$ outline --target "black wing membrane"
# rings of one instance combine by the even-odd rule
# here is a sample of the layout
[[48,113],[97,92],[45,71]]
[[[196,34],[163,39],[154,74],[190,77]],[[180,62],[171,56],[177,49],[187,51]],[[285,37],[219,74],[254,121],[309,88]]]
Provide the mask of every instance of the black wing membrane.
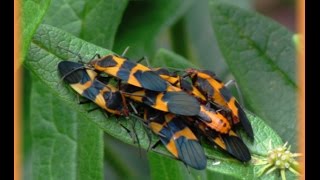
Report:
[[[207,160],[204,151],[202,147],[199,143],[197,139],[194,139],[195,137],[190,129],[184,123],[183,125],[183,120],[176,117],[172,119],[171,119],[169,123],[165,126],[163,126],[162,130],[159,132],[164,136],[159,136],[161,141],[165,145],[168,150],[173,149],[173,147],[169,147],[173,144],[171,143],[169,144],[170,141],[174,141],[175,148],[177,149],[178,155],[177,153],[178,159],[179,159],[189,166],[196,169],[201,170],[206,168]],[[179,136],[175,135],[180,132]],[[187,133],[182,133],[184,132],[189,132]],[[188,136],[192,135],[192,137]],[[188,134],[191,133],[193,134]]]
[[133,74],[140,83],[143,88],[154,91],[162,92],[166,91],[168,84],[165,80],[162,79],[159,75],[152,71],[142,71],[139,70]]
[[212,143],[216,145],[224,151],[225,151],[240,161],[245,162],[246,162],[250,161],[251,157],[250,151],[249,150],[240,137],[239,138],[235,132],[231,130],[228,134],[221,134],[213,130],[206,130],[203,125],[199,124],[197,125],[199,126],[195,126],[193,130],[201,133]]
[[221,137],[225,143],[227,152],[228,152],[237,159],[244,162],[247,162],[251,160],[251,155],[248,148],[247,147],[242,140],[242,139],[236,136],[230,135],[221,135]]
[[82,82],[90,79],[83,64],[78,63],[70,61],[60,61],[58,65],[58,70],[60,74],[64,81],[65,81],[69,84],[81,83]]
[[228,102],[229,102],[232,97],[233,97],[230,91],[224,86],[223,87],[219,89],[221,95],[227,103]]
[[124,61],[120,68],[119,67],[119,71],[117,73],[117,77],[124,81],[128,81],[130,75],[132,70],[137,64],[130,61]]
[[241,122],[242,126],[247,134],[252,140],[254,139],[254,135],[251,123],[249,121],[245,113],[241,107],[236,100],[235,104],[238,109],[238,113],[240,122]]
[[181,137],[176,140],[179,152],[179,159],[180,159],[184,162],[191,167],[195,169],[201,170],[205,169],[207,164],[207,160],[202,147],[199,143],[198,141],[192,140],[188,140],[188,139],[184,137]]
[[188,116],[194,116],[199,114],[200,110],[200,103],[192,96],[184,92],[180,91],[178,92],[166,92],[163,97],[163,101],[167,102],[167,107],[168,105],[169,112],[176,114]]
[[205,79],[198,77],[196,81],[198,83],[196,83],[199,88],[199,89],[202,93],[208,97],[212,97],[214,94],[216,90],[211,86],[209,82]]

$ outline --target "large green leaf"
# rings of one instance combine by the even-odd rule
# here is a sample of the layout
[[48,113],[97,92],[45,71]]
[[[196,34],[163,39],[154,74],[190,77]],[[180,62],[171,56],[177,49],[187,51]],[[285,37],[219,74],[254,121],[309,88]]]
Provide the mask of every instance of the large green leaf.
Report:
[[210,3],[210,8],[212,23],[218,42],[220,48],[237,82],[240,86],[248,107],[262,118],[279,133],[281,137],[295,147],[297,146],[296,135],[296,118],[296,100],[297,87],[296,78],[296,64],[294,44],[292,42],[292,33],[280,25],[272,21],[253,12],[249,12],[231,5],[220,3]]
[[127,10],[126,10],[118,31],[116,37],[114,50],[118,53],[120,53],[128,46],[130,46],[131,51],[128,51],[127,56],[137,59],[142,57],[146,55],[150,56],[154,49],[154,41],[158,34],[167,27],[174,23],[178,18],[182,16],[185,11],[196,1],[192,0],[174,0],[176,1],[166,0],[155,1],[151,0],[143,0],[141,1],[130,1]]
[[96,125],[90,121],[80,113],[74,111],[73,108],[61,102],[61,99],[57,98],[55,94],[52,94],[50,89],[36,78],[33,78],[34,81],[30,99],[31,99],[31,129],[33,140],[32,163],[32,179],[103,179],[103,154],[102,131],[96,131]]
[[[232,177],[238,179],[246,178],[244,179],[252,179],[257,178],[257,172],[261,167],[250,164],[249,165],[245,165],[236,161],[230,160],[228,156],[221,152],[213,149],[209,145],[205,144],[204,145],[207,155],[216,161],[210,160],[208,162],[207,173],[203,175],[203,172],[193,171],[189,174],[185,172],[185,169],[181,169],[182,165],[169,159],[163,159],[155,158],[150,155],[149,156],[152,177],[156,179],[162,174],[169,179],[170,175],[174,174],[185,179],[192,179],[192,177],[198,179],[227,178]],[[271,148],[278,147],[283,144],[281,138],[259,118],[247,112],[248,117],[252,124],[255,136],[254,144],[245,138],[243,138],[253,155],[266,156],[270,150],[269,143],[273,144]],[[165,49],[159,49],[156,54],[153,63],[154,67],[170,67],[182,69],[190,66],[195,67],[192,64],[182,57]],[[278,179],[279,177],[276,173],[260,177],[260,179]],[[170,168],[165,168],[166,164],[171,161]],[[294,177],[292,173],[287,173],[288,177]],[[242,137],[246,137],[245,136],[242,132]],[[219,162],[221,164],[214,165]]]
[[[62,83],[57,71],[57,64],[63,60],[79,61],[79,58],[73,54],[66,51],[64,49],[58,48],[58,46],[66,48],[81,55],[83,61],[88,61],[97,53],[104,55],[112,53],[112,52],[77,38],[61,30],[48,25],[41,25],[38,30],[33,39],[31,47],[28,55],[28,59],[25,63],[28,68],[57,95],[57,98],[61,98],[75,110],[87,114],[87,116],[95,122],[108,133],[128,143],[132,143],[132,139],[123,128],[120,127],[119,122],[114,117],[107,119],[106,118],[103,113],[99,111],[92,113],[87,113],[89,107],[86,105],[79,106],[76,102],[76,94],[69,88]],[[121,123],[125,125],[129,122],[121,119]],[[146,141],[143,145],[147,147]]]
[[[35,35],[31,46],[26,64],[33,73],[38,76],[41,81],[54,93],[54,98],[60,99],[75,112],[84,118],[89,119],[96,123],[102,129],[107,133],[129,144],[134,144],[132,139],[126,131],[118,125],[119,122],[130,128],[135,119],[119,119],[118,121],[112,117],[108,119],[99,111],[88,113],[88,105],[79,106],[76,102],[76,95],[68,86],[60,83],[60,79],[57,72],[57,64],[62,60],[70,60],[77,61],[77,57],[58,48],[57,45],[67,47],[71,50],[84,56],[83,60],[88,61],[97,52],[103,55],[110,54],[112,52],[86,42],[56,28],[46,25],[41,25]],[[255,177],[256,168],[250,163],[246,165],[235,160],[228,155],[204,143],[205,151],[210,158],[215,160],[208,160],[207,171],[218,173],[232,177],[239,177],[246,176],[250,179]],[[270,140],[276,146],[281,145],[282,142],[278,135],[259,118],[248,114],[250,120],[252,124],[255,135],[255,142],[249,142],[244,134],[242,136],[253,154],[260,155],[266,155]],[[189,64],[186,60],[179,56],[165,50],[161,50],[156,57],[162,57],[162,62],[175,62],[176,58],[182,64]],[[136,123],[135,128],[141,147],[147,149],[149,142],[145,132],[140,123]],[[169,155],[169,154],[163,146],[159,146],[157,150]],[[152,170],[156,171],[153,166],[157,167],[156,162],[151,160],[150,165]],[[197,171],[193,171],[192,177],[200,176]],[[164,173],[177,173],[173,172],[169,169],[161,168],[165,171],[169,171]],[[175,161],[177,163],[183,166],[182,163]],[[153,143],[157,138],[153,137]],[[160,164],[162,159],[158,158]],[[187,176],[185,172],[182,176]],[[180,65],[178,68],[184,67]],[[274,176],[272,175],[266,177]]]
[[27,153],[30,151],[31,147],[31,142],[32,142],[30,130],[30,104],[31,84],[32,84],[30,72],[22,66],[22,71],[23,77],[22,84],[23,82],[22,97],[22,108],[23,106],[22,113],[22,119],[23,119],[22,123],[23,141],[22,140],[23,146],[23,156],[27,156]]
[[23,0],[22,3],[22,12],[21,10],[22,16],[22,29],[21,27],[22,33],[22,59],[24,58],[26,53],[27,53],[32,37],[38,26],[41,22],[51,1],[49,0],[39,0],[41,1],[33,0]]
[[29,71],[23,66],[21,66],[22,74],[22,97],[21,95],[22,101],[22,116],[21,120],[22,124],[22,145],[23,167],[22,171],[23,177],[24,180],[30,180],[31,178],[31,174],[32,162],[31,158],[32,150],[32,140],[31,127],[31,122],[30,122],[32,118],[30,115],[30,108],[31,110],[30,102],[31,90],[32,84],[31,75]]
[[105,133],[105,163],[105,179],[128,179],[128,177],[134,179],[145,180],[150,179],[150,171],[148,165],[147,152],[144,150],[123,142]]
[[23,179],[26,180],[30,180],[31,178],[31,172],[32,164],[31,166],[32,142],[32,138],[30,126],[30,122],[31,118],[30,113],[30,107],[31,109],[30,102],[31,88],[32,84],[30,72],[23,66],[21,66],[22,70],[23,77],[22,82],[22,112],[22,141],[23,147],[22,145],[23,166],[22,175],[23,173]]
[[44,23],[49,24],[53,26],[58,27],[72,34],[85,40],[96,44],[106,48],[111,48],[113,45],[115,34],[122,17],[123,12],[127,4],[128,0],[84,0],[56,0],[52,2],[52,3],[44,20]]
[[181,70],[186,69],[184,68],[195,67],[196,69],[196,66],[181,56],[165,49],[161,48],[160,48],[155,55],[154,59],[151,60],[153,67],[166,67],[170,69],[171,68],[177,68]]
[[[186,58],[195,64],[201,67],[206,67],[211,70],[218,74],[220,78],[225,79],[226,76],[231,74],[230,73],[218,46],[211,24],[211,22],[208,5],[208,0],[202,0],[192,4],[192,7],[188,9],[185,14],[170,30],[170,41],[172,46],[172,50]],[[246,8],[250,8],[250,0],[215,0],[217,1],[221,1],[237,5],[237,6]]]
[[252,9],[253,6],[254,8],[254,4],[253,2],[255,1],[251,0],[211,0],[209,1],[221,2],[230,4],[244,9],[250,9],[248,10]]
[[195,59],[200,67],[206,67],[213,71],[217,74],[222,78],[228,73],[228,68],[222,56],[212,29],[210,19],[208,5],[208,0],[203,0],[195,4],[186,14],[185,18],[186,26],[186,30],[191,43],[190,53],[193,53],[190,57],[191,59]]

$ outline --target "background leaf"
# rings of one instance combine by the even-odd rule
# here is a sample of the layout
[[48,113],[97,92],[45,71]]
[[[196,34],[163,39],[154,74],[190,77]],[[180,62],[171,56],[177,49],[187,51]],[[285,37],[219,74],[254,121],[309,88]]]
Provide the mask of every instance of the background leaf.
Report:
[[114,51],[121,54],[127,46],[130,46],[130,51],[125,55],[134,59],[139,59],[142,55],[146,55],[149,57],[151,57],[155,50],[155,41],[158,34],[163,30],[168,27],[175,22],[178,18],[182,16],[185,11],[196,1],[192,0],[178,0],[174,1],[166,0],[157,1],[147,0],[140,1],[130,1],[130,2],[126,10],[116,36],[115,43]]
[[32,179],[102,179],[103,177],[102,165],[103,154],[101,150],[103,148],[102,137],[102,132],[94,130],[96,125],[80,114],[73,111],[71,107],[60,102],[61,100],[48,91],[51,91],[34,77],[34,83],[31,94],[31,111],[32,121],[31,126],[33,140],[32,163]]
[[23,83],[22,90],[22,115],[23,119],[22,124],[22,132],[23,136],[21,137],[23,146],[22,152],[23,158],[23,170],[22,174],[24,180],[28,180],[31,179],[32,161],[31,155],[32,153],[32,142],[31,127],[30,129],[31,124],[30,109],[31,109],[30,104],[31,89],[32,85],[32,81],[30,73],[24,66],[20,66],[23,74],[23,78],[22,83]]
[[126,179],[128,178],[145,180],[150,179],[150,172],[148,164],[148,160],[146,154],[147,153],[144,149],[140,149],[135,147],[130,144],[125,143],[105,133],[105,149],[104,147],[105,153],[105,166],[104,170],[105,175],[105,179]]
[[[46,13],[51,1],[49,0],[43,0],[39,1],[33,0],[22,0],[22,6],[21,15],[22,35],[21,60],[24,61],[27,52],[31,42],[32,37],[38,26],[41,22]],[[23,74],[22,79],[23,87],[22,94],[23,92],[22,101],[23,105],[22,112],[23,121],[22,122],[22,128],[23,134],[22,138],[23,148],[23,179],[30,179],[31,174],[32,162],[31,156],[32,150],[32,140],[30,126],[30,95],[31,91],[32,81],[29,71],[22,67],[21,68]]]
[[241,8],[249,10],[252,9],[253,3],[251,3],[255,1],[252,0],[208,0],[211,1],[222,3],[227,3]]
[[[229,71],[223,56],[222,56],[214,33],[212,28],[208,5],[208,0],[202,0],[192,4],[191,8],[188,9],[183,17],[175,24],[171,27],[170,32],[170,38],[172,46],[172,50],[182,56],[201,67],[206,67],[211,70],[218,74],[221,79],[224,79],[228,76],[230,76],[230,71]],[[250,9],[251,5],[250,0],[223,0],[224,2],[233,4],[238,6],[244,8]],[[222,1],[222,0],[215,0],[218,1]]]
[[22,59],[24,58],[30,45],[31,39],[38,26],[41,22],[51,1],[49,0],[39,0],[41,1],[33,0],[23,0],[22,3],[22,8],[23,10],[21,11],[22,15]]
[[220,3],[210,3],[210,9],[213,27],[215,31],[219,46],[237,82],[240,86],[246,101],[246,106],[251,110],[267,121],[267,123],[277,131],[284,140],[289,142],[295,149],[297,144],[296,137],[296,98],[297,86],[295,77],[296,63],[294,46],[291,40],[293,34],[280,25],[272,21],[253,12],[249,12],[228,4]]
[[194,65],[181,56],[170,51],[166,49],[160,48],[156,53],[154,58],[151,62],[154,68],[155,67],[165,67],[169,68],[171,67],[175,68],[179,68],[182,70],[189,67],[195,67],[195,65]]
[[228,68],[221,53],[214,33],[211,24],[211,20],[209,15],[208,2],[207,0],[203,0],[196,3],[194,5],[186,14],[184,18],[185,23],[185,27],[188,38],[191,41],[188,43],[191,47],[188,48],[189,56],[186,56],[187,59],[192,59],[194,63],[196,63],[201,67],[207,67],[214,72],[219,75],[219,77],[224,79],[229,73]]
[[44,24],[49,24],[53,26],[58,27],[70,33],[87,41],[101,46],[107,48],[112,48],[116,32],[121,20],[124,9],[125,10],[128,0],[67,0],[56,0],[52,2],[52,3],[44,20]]

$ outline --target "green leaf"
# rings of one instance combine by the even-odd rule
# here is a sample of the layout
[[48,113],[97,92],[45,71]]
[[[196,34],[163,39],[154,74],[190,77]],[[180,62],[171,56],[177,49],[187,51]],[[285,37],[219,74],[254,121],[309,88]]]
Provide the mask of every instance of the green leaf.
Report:
[[241,8],[249,10],[253,8],[254,4],[253,2],[255,1],[251,0],[208,0],[210,1],[227,3]]
[[205,1],[200,1],[195,4],[186,14],[185,19],[186,23],[186,27],[190,40],[191,46],[190,50],[192,53],[191,59],[195,59],[198,63],[200,67],[205,67],[213,71],[217,74],[222,78],[229,72],[226,64],[222,56],[213,31],[210,20],[208,5],[208,0],[203,0]]
[[21,97],[22,99],[22,116],[21,120],[22,124],[22,137],[21,135],[22,141],[22,154],[23,158],[22,160],[23,164],[22,168],[22,176],[24,180],[31,180],[31,173],[32,163],[31,159],[32,149],[32,137],[30,125],[31,125],[31,121],[30,110],[31,108],[30,103],[30,99],[32,83],[31,75],[29,71],[23,66],[21,66],[23,80],[22,78],[22,92],[23,96]]
[[24,68],[24,66],[21,67],[21,68],[23,76],[23,80],[22,81],[23,85],[22,94],[23,94],[22,99],[22,108],[23,106],[22,113],[22,119],[23,119],[22,123],[22,127],[23,141],[22,139],[23,147],[23,156],[24,160],[30,153],[32,145],[32,141],[30,127],[30,118],[31,120],[30,113],[30,98],[32,83],[31,76],[28,70]]
[[[48,90],[52,90],[55,99],[60,99],[77,114],[85,119],[89,119],[95,123],[107,133],[129,144],[134,144],[132,139],[124,129],[119,126],[118,121],[130,128],[135,119],[120,119],[117,121],[113,117],[106,119],[100,111],[88,113],[89,105],[83,105],[79,106],[76,102],[76,95],[66,84],[59,84],[61,80],[57,72],[57,64],[62,60],[70,60],[77,61],[77,57],[73,54],[68,53],[56,48],[58,44],[68,48],[72,51],[85,55],[83,60],[87,61],[97,52],[103,55],[110,54],[112,52],[86,42],[56,28],[46,25],[41,25],[35,35],[31,46],[26,64],[40,79],[42,83],[46,84]],[[203,143],[207,156],[214,160],[208,160],[207,171],[222,174],[221,176],[240,177],[246,176],[254,179],[256,170],[251,163],[245,165],[239,162],[228,155],[214,148],[208,144]],[[258,155],[262,155],[266,153],[269,145],[269,139],[275,145],[283,144],[278,135],[259,118],[248,114],[249,120],[251,121],[255,135],[255,139],[254,143],[247,140],[244,134],[242,136],[252,153]],[[165,50],[160,50],[157,54],[155,62],[162,62],[168,65],[172,64],[181,64],[176,68],[181,68],[188,64],[190,65],[185,59]],[[143,129],[141,124],[137,122],[134,127],[139,138],[140,145],[143,149],[147,149],[149,142],[146,133]],[[181,162],[174,161],[183,167],[178,167],[184,175],[176,175],[180,177],[188,176]],[[166,170],[162,164],[162,168],[158,167],[160,172],[161,168],[166,174],[178,173],[167,168]],[[163,146],[158,146],[157,150],[169,156],[171,156]],[[197,177],[202,176],[198,171],[192,170],[191,177]],[[158,165],[153,160],[150,164],[151,169],[155,170]],[[158,139],[153,136],[153,143]],[[158,163],[162,163],[161,157]]]
[[162,48],[160,48],[155,55],[154,60],[153,58],[151,62],[154,68],[155,67],[166,67],[171,68],[169,67],[176,68],[182,70],[186,68],[193,67],[195,67],[195,65],[185,59],[181,56],[170,51]]
[[62,0],[56,0],[52,2],[52,3],[44,20],[44,23],[49,24],[53,26],[58,27],[72,34],[85,40],[96,44],[106,48],[111,48],[113,45],[115,34],[122,17],[122,15],[127,5],[128,0],[84,0],[72,0],[68,1]]
[[149,152],[151,153],[148,153],[148,158],[150,163],[151,171],[151,176],[153,180],[161,180],[180,179],[190,179],[191,175],[185,167],[185,166],[181,164],[181,162],[165,157],[162,156],[153,152]]
[[[201,67],[207,67],[208,69],[213,71],[220,76],[221,79],[225,79],[226,76],[230,75],[230,73],[218,46],[217,41],[212,28],[208,5],[208,0],[202,0],[192,4],[192,7],[188,9],[182,19],[179,20],[170,30],[170,34],[172,50],[188,59],[195,64]],[[250,0],[215,0],[217,1],[221,1],[239,6],[245,8],[250,8]]]
[[51,1],[49,0],[39,0],[41,1],[33,0],[23,0],[22,3],[22,12],[21,10],[22,16],[22,29],[21,27],[22,33],[22,59],[24,59],[30,45],[31,40],[34,33],[38,26],[41,22]]
[[169,0],[163,0],[159,1],[130,1],[127,10],[126,10],[118,31],[116,37],[114,50],[120,54],[127,46],[130,46],[130,49],[126,55],[127,56],[136,59],[138,59],[146,55],[150,56],[154,50],[154,41],[157,36],[160,32],[174,23],[178,18],[182,16],[185,11],[196,1],[192,0],[177,0],[173,1]]
[[31,126],[33,142],[32,161],[32,179],[103,179],[103,154],[102,131],[96,131],[96,125],[90,121],[84,116],[76,112],[69,106],[61,102],[61,100],[57,98],[55,94],[51,93],[47,86],[36,78],[33,78],[34,80],[31,96],[31,115],[32,119]]
[[105,145],[105,158],[104,156],[105,162],[105,171],[104,171],[106,179],[128,179],[129,176],[132,179],[139,179],[143,180],[146,179],[150,179],[147,156],[147,152],[143,150],[129,144],[125,143],[106,134],[104,139]]
[[225,59],[237,82],[240,86],[248,107],[262,118],[279,133],[282,138],[294,147],[297,145],[296,136],[297,123],[296,108],[296,95],[297,91],[296,74],[296,61],[294,45],[292,42],[292,33],[280,25],[272,21],[253,12],[249,12],[231,5],[220,3],[210,3],[210,9],[213,27],[221,50]]

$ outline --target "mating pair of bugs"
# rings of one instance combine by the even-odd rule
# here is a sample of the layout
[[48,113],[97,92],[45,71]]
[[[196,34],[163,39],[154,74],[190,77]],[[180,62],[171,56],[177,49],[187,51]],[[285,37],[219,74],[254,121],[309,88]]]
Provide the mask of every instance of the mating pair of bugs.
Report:
[[[118,116],[128,116],[132,114],[139,117],[144,124],[154,132],[172,155],[189,166],[200,170],[206,168],[207,160],[203,149],[198,139],[200,137],[204,137],[217,146],[242,162],[246,162],[250,161],[251,157],[249,150],[241,138],[237,135],[236,130],[239,126],[243,128],[249,137],[253,139],[254,134],[250,123],[244,111],[236,99],[226,87],[223,82],[219,80],[213,72],[205,70],[198,70],[193,68],[185,69],[183,76],[164,68],[151,68],[134,62],[123,56],[112,54],[102,57],[94,58],[87,64],[68,61],[61,61],[58,65],[58,70],[63,80],[71,86],[77,93],[93,102],[110,114]],[[118,80],[117,86],[110,83],[110,77]],[[128,102],[133,102],[136,106],[131,106],[132,111],[127,107]]]

